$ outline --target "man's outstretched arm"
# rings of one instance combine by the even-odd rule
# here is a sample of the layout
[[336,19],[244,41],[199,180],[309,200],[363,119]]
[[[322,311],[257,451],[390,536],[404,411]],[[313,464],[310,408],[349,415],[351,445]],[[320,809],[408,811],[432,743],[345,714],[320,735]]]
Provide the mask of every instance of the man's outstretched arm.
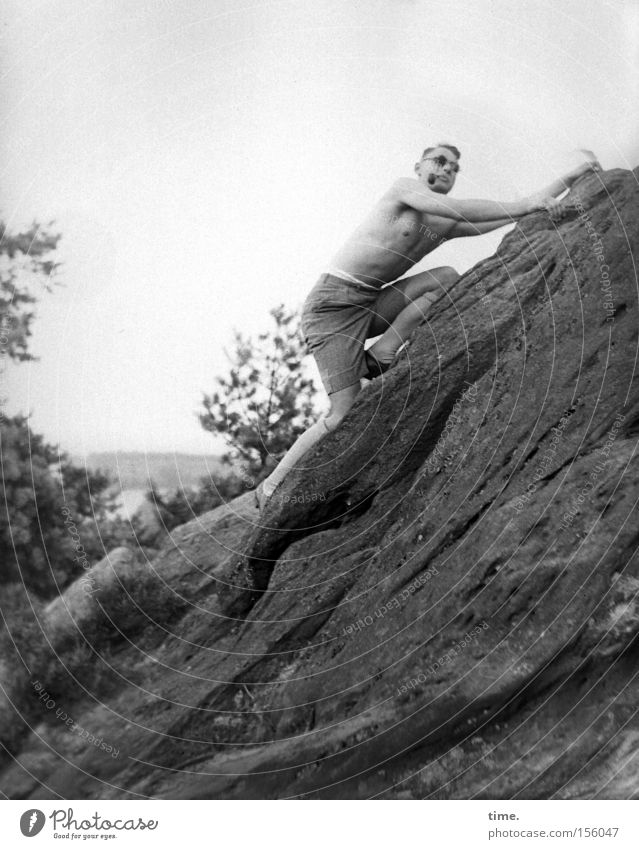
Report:
[[548,213],[551,219],[555,221],[561,219],[567,210],[565,198],[557,199],[567,189],[571,188],[576,181],[585,174],[592,172],[598,172],[602,170],[598,161],[594,158],[581,164],[561,178],[555,181],[540,191],[530,196],[531,200],[536,203],[541,203]]
[[404,178],[397,181],[391,190],[397,201],[419,211],[452,219],[456,221],[478,223],[517,219],[531,212],[543,209],[549,197],[534,196],[511,202],[502,202],[479,199],[458,199],[450,198],[431,191],[418,179]]
[[[562,202],[554,200],[574,184],[577,180],[587,173],[601,171],[601,167],[596,158],[583,163],[529,198],[535,203],[537,209],[541,208],[546,209],[553,218],[559,218],[562,214]],[[483,222],[459,222],[455,224],[449,234],[449,238],[481,235],[511,223],[513,219],[503,218],[502,220]]]
[[498,220],[480,223],[460,222],[455,223],[447,235],[447,239],[460,237],[475,236],[487,233],[513,223],[512,218],[504,218]]
[[551,197],[555,198],[571,187],[579,178],[588,173],[601,171],[601,167],[598,161],[596,159],[585,162],[573,169],[562,177],[552,182],[551,184],[532,195],[533,199],[542,197],[547,198]]

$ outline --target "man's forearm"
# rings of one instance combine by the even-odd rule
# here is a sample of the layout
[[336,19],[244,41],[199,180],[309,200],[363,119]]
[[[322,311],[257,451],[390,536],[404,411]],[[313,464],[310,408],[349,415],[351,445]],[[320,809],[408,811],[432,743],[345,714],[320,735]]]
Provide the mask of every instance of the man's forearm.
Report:
[[393,189],[395,199],[419,211],[452,219],[456,221],[475,223],[515,219],[541,208],[541,202],[530,197],[512,202],[503,202],[481,199],[455,199],[446,197],[430,191],[415,180],[403,179],[395,183]]
[[473,224],[480,224],[484,222],[495,222],[500,221],[506,223],[530,213],[533,209],[528,197],[518,201],[510,202],[502,202],[486,200],[455,200],[455,206],[459,215],[456,220]]
[[550,197],[557,197],[565,191],[571,188],[578,178],[583,175],[586,168],[582,165],[566,173],[563,177],[559,178],[535,194],[539,196]]
[[546,197],[557,197],[571,187],[576,178],[570,174],[554,181],[546,187],[541,189],[537,194]]
[[488,222],[459,222],[455,224],[451,233],[451,237],[456,237],[475,236],[488,233],[505,226],[512,224],[513,222],[512,218],[503,218]]

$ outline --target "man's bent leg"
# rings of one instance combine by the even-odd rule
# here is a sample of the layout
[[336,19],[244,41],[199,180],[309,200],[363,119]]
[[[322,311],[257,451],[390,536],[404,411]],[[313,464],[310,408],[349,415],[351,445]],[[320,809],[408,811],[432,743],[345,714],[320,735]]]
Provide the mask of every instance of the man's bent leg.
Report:
[[316,443],[327,433],[335,429],[353,404],[360,389],[359,382],[329,395],[331,407],[329,414],[321,419],[300,435],[274,470],[261,484],[265,498],[271,497],[275,489],[292,469],[298,466],[299,462]]
[[368,350],[382,366],[389,366],[399,349],[408,339],[416,328],[426,317],[431,306],[452,284],[458,280],[460,275],[452,267],[443,267],[415,275],[383,289],[375,307],[375,317],[371,323],[369,337],[383,334]]

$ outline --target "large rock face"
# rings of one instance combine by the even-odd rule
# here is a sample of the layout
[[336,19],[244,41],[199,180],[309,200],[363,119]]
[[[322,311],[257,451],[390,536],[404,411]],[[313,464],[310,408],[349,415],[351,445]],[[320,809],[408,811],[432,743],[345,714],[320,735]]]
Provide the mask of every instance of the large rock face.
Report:
[[117,747],[118,757],[106,756],[89,744],[80,752],[51,720],[28,739],[18,760],[1,776],[5,794],[34,798],[180,798],[327,797],[358,798],[627,798],[639,796],[636,635],[639,631],[638,431],[639,427],[637,261],[639,253],[639,200],[636,173],[618,170],[584,178],[571,194],[581,205],[556,226],[543,214],[530,215],[505,237],[496,255],[473,268],[440,300],[390,373],[369,385],[343,424],[309,455],[307,469],[290,476],[259,524],[250,494],[180,529],[152,567],[191,605],[151,653],[143,638],[120,647],[111,662],[128,670],[117,687],[97,689],[76,720]]

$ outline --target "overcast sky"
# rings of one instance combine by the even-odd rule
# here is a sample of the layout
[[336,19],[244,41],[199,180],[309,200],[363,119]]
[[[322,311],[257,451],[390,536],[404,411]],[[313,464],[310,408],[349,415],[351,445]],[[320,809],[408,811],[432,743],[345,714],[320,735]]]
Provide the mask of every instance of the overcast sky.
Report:
[[[409,175],[423,147],[447,138],[463,150],[456,196],[510,200],[543,186],[576,161],[575,148],[592,148],[606,168],[639,165],[639,5],[633,0],[527,0],[458,0],[274,0],[267,2],[232,0],[78,0],[4,1],[2,16],[2,213],[12,227],[53,218],[63,235],[64,284],[39,304],[31,350],[42,360],[9,371],[10,413],[31,411],[34,429],[73,453],[107,450],[213,451],[219,448],[194,417],[202,394],[225,368],[224,350],[235,326],[256,333],[268,326],[268,310],[280,301],[297,308],[342,241],[394,178]],[[418,270],[447,263],[464,270],[494,250],[498,237],[456,241],[428,257]]]

